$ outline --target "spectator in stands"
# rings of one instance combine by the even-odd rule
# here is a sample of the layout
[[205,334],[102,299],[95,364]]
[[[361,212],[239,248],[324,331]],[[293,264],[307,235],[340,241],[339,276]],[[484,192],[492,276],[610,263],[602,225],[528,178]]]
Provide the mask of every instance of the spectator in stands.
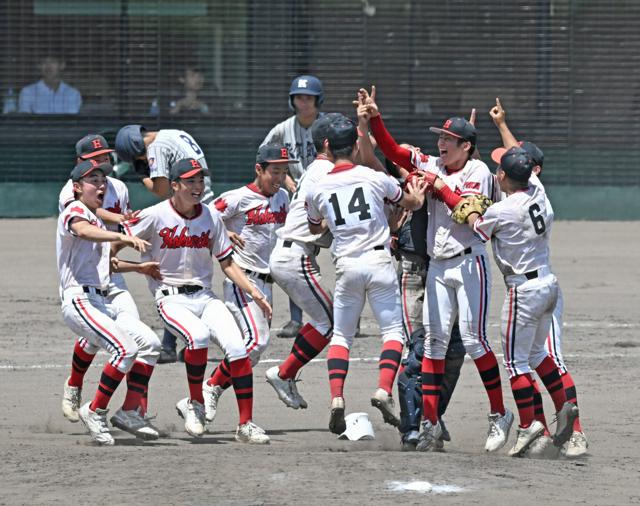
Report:
[[198,98],[198,93],[202,90],[205,79],[202,71],[198,68],[194,66],[189,66],[184,69],[184,74],[179,78],[179,82],[183,85],[185,96],[176,102],[171,104],[170,114],[174,115],[179,114],[197,114],[208,115],[210,112],[208,105]]
[[66,65],[62,57],[55,55],[48,55],[41,60],[38,67],[42,77],[39,81],[23,88],[20,93],[19,100],[19,112],[31,114],[77,114],[82,104],[82,98],[79,91],[61,80],[61,75]]

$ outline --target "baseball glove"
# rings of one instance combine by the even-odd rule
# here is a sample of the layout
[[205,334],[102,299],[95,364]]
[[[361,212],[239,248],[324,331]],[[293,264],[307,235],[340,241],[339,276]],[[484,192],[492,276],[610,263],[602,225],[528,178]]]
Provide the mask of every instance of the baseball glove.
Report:
[[477,213],[482,216],[493,203],[489,198],[483,195],[472,195],[463,198],[454,208],[451,216],[454,221],[459,224],[465,224],[470,214]]

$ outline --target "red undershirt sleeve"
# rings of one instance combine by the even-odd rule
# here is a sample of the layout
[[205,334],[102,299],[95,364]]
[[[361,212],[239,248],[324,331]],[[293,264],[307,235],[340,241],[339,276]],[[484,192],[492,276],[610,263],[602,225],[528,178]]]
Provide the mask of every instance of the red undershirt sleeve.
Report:
[[462,197],[453,191],[445,184],[443,188],[434,192],[451,210],[462,200]]
[[381,115],[379,115],[370,119],[370,125],[371,131],[379,146],[383,153],[387,158],[401,167],[412,170],[416,169],[412,163],[412,152],[405,148],[399,146],[384,126]]

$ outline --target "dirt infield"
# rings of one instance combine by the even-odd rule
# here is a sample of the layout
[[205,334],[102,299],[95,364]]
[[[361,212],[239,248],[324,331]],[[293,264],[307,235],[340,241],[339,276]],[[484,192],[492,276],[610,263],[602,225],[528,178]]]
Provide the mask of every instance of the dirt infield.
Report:
[[[640,223],[559,222],[555,225],[552,244],[552,261],[565,295],[565,355],[576,382],[583,424],[589,440],[589,455],[584,459],[548,461],[508,458],[505,449],[494,455],[484,454],[488,404],[475,367],[467,361],[446,418],[453,439],[443,454],[400,453],[398,435],[367,402],[375,387],[380,342],[368,307],[363,322],[364,338],[356,340],[345,392],[348,412],[368,411],[375,427],[375,442],[340,442],[327,430],[329,393],[325,361],[315,361],[304,369],[299,389],[309,402],[309,409],[299,412],[286,408],[263,379],[266,368],[287,354],[292,341],[274,337],[264,361],[255,368],[255,420],[272,436],[269,447],[250,447],[233,441],[237,412],[232,392],[224,395],[213,433],[195,441],[186,436],[173,404],[188,392],[183,363],[159,366],[151,381],[150,411],[157,412],[156,423],[169,437],[145,444],[115,429],[116,447],[93,447],[79,424],[69,424],[60,411],[61,388],[69,370],[73,338],[60,318],[55,260],[55,221],[51,219],[1,221],[0,304],[0,406],[0,504],[219,504],[226,505],[329,504],[460,504],[640,504],[640,405],[637,392],[640,352],[640,268],[636,259],[640,248]],[[143,278],[128,275],[129,284],[144,320],[159,331],[160,325]],[[504,289],[495,266],[489,337],[496,352],[500,352],[498,324]],[[427,481],[435,486],[431,492],[394,491],[397,482]],[[274,326],[287,320],[288,302],[276,288]],[[86,376],[85,399],[94,393],[100,368],[94,365]],[[329,279],[333,279],[332,267],[325,254],[320,264]],[[508,406],[516,411],[506,380],[503,386]],[[111,403],[112,408],[121,403],[123,387]],[[545,408],[551,414],[552,406],[545,393]],[[107,355],[99,354],[96,363],[103,364]],[[219,351],[211,349],[210,358],[219,358]],[[221,277],[217,271],[218,294]]]

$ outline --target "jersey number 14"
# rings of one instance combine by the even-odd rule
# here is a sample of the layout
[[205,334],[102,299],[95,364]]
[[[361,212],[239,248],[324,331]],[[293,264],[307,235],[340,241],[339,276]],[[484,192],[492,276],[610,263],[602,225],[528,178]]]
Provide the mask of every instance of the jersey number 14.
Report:
[[[356,187],[350,198],[347,207],[348,215],[357,214],[357,220],[360,221],[371,219],[370,208],[369,204],[366,202],[363,187]],[[338,226],[344,225],[346,222],[341,211],[340,204],[337,193],[332,193],[329,199],[329,201],[332,205],[335,217],[335,225]]]

